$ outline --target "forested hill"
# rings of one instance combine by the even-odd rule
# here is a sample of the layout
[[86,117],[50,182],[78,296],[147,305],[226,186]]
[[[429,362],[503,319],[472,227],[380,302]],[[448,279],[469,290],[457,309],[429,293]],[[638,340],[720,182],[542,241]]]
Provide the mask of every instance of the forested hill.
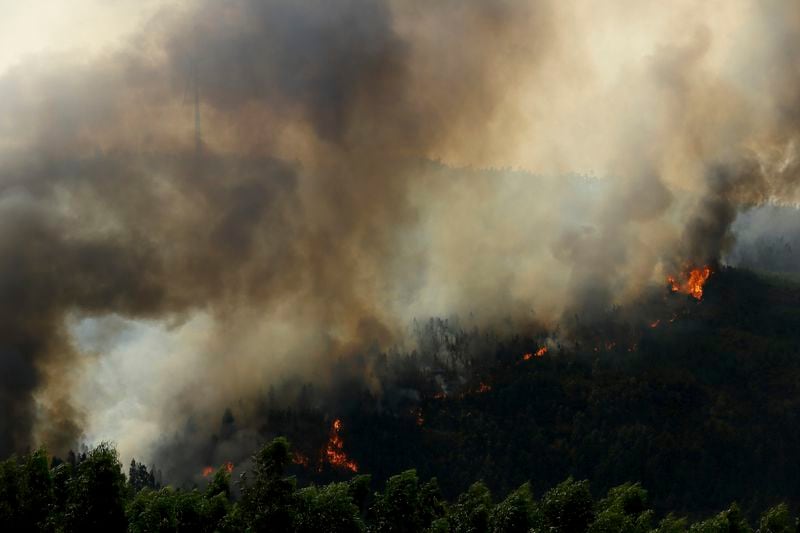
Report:
[[[484,332],[455,330],[448,324],[432,322],[425,328],[449,332],[428,337],[445,338],[455,362],[439,361],[438,367],[422,354],[408,355],[394,385],[406,392],[390,402],[364,393],[348,398],[335,413],[323,407],[270,409],[265,434],[287,434],[312,464],[298,475],[314,479],[337,477],[334,469],[318,474],[315,458],[324,445],[332,415],[342,419],[341,437],[348,457],[379,480],[411,467],[425,477],[436,476],[445,494],[453,497],[481,478],[494,492],[505,493],[532,479],[534,490],[552,486],[568,476],[590,480],[593,492],[601,494],[614,486],[633,479],[649,489],[652,504],[658,512],[677,511],[700,516],[736,501],[751,515],[784,499],[796,507],[800,502],[800,423],[800,288],[782,278],[760,276],[748,271],[722,268],[709,279],[702,302],[681,294],[660,296],[632,313],[614,309],[605,320],[587,327],[572,343],[556,343],[537,335],[500,338]],[[447,374],[450,365],[462,368],[459,380]],[[529,357],[544,345],[548,353]]]
[[[317,531],[322,522],[328,531],[687,531],[745,531],[760,524],[761,531],[793,531],[800,500],[800,424],[800,287],[785,278],[721,267],[708,279],[702,301],[663,289],[631,309],[614,309],[591,323],[578,316],[569,336],[537,329],[515,336],[461,328],[455,323],[435,320],[419,325],[420,349],[407,355],[379,356],[372,362],[385,387],[381,395],[371,395],[363,387],[349,386],[331,402],[320,402],[312,387],[302,387],[300,396],[289,400],[277,390],[265,401],[262,442],[286,434],[293,447],[278,439],[255,454],[252,448],[217,470],[198,463],[194,480],[158,479],[152,470],[134,462],[126,480],[113,447],[105,446],[61,460],[39,452],[0,463],[0,531],[47,530],[214,531]],[[220,449],[237,438],[236,412],[227,411],[213,443]]]

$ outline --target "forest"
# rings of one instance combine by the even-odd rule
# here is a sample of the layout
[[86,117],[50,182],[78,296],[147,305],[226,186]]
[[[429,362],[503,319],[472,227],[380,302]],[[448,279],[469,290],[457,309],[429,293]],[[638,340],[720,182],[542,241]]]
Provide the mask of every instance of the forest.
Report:
[[434,320],[416,325],[420,348],[412,353],[367,355],[383,383],[380,397],[344,379],[340,390],[322,392],[305,383],[270,389],[262,415],[261,447],[214,463],[215,452],[235,441],[241,429],[233,408],[223,412],[219,430],[207,445],[205,461],[176,449],[163,454],[165,471],[132,460],[126,476],[114,445],[106,443],[58,459],[42,449],[7,459],[0,467],[0,531],[535,531],[562,532],[596,531],[797,531],[798,484],[800,349],[798,342],[800,290],[794,281],[741,269],[721,268],[709,279],[702,301],[664,289],[630,309],[617,308],[588,324],[576,315],[571,337],[540,329],[512,335],[464,327],[455,321]]
[[756,523],[750,524],[736,503],[712,516],[690,523],[686,518],[671,513],[659,518],[648,506],[648,492],[639,483],[627,483],[611,488],[606,494],[594,498],[587,481],[567,479],[535,498],[531,483],[527,482],[504,495],[495,494],[479,480],[452,501],[444,499],[436,478],[422,479],[413,469],[391,476],[379,491],[373,491],[370,475],[357,474],[345,481],[300,487],[286,469],[293,463],[289,441],[277,437],[253,455],[253,469],[232,483],[230,469],[223,465],[213,475],[204,488],[180,489],[159,486],[149,469],[133,461],[126,480],[115,448],[105,443],[65,461],[49,460],[44,449],[0,463],[0,531],[211,532],[219,531],[288,532],[525,532],[573,533],[586,532],[732,533],[737,532],[781,533],[797,531],[797,521],[783,503],[764,511]]
[[248,426],[261,427],[261,442],[284,435],[293,443],[298,459],[292,471],[303,483],[339,481],[348,471],[330,464],[322,454],[336,420],[342,425],[337,435],[348,458],[380,484],[398,472],[414,468],[422,478],[436,477],[445,498],[455,499],[479,479],[495,494],[507,494],[530,480],[537,490],[554,486],[566,478],[587,479],[594,495],[630,481],[643,483],[656,514],[683,513],[693,518],[710,515],[734,501],[753,522],[763,510],[785,501],[794,512],[800,503],[800,463],[796,460],[800,442],[800,338],[800,291],[795,283],[741,269],[721,268],[709,278],[702,301],[666,290],[630,309],[615,309],[591,324],[578,317],[571,337],[544,330],[508,335],[437,320],[419,324],[419,349],[411,354],[378,355],[369,365],[381,379],[382,394],[373,394],[355,382],[340,379],[341,387],[331,394],[305,384],[274,389],[267,396],[260,421],[239,422],[236,408],[221,414],[219,429],[208,443],[190,442],[208,455],[185,457],[186,442],[181,440],[158,462],[170,482],[191,483],[203,464],[246,463],[252,449],[237,455],[219,455],[219,450],[234,450],[239,434]]

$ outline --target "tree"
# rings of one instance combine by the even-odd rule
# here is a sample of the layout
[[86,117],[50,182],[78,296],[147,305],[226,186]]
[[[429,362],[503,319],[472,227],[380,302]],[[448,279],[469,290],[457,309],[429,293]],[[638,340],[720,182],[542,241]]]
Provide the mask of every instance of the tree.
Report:
[[20,506],[19,501],[20,497],[19,492],[19,487],[20,469],[16,457],[12,457],[0,463],[0,530],[5,531],[16,531],[20,530],[22,523],[19,513]]
[[53,484],[46,451],[42,448],[24,457],[21,466],[19,480],[19,512],[22,523],[33,530],[42,530],[46,528],[46,522],[48,514],[53,503]]
[[134,494],[145,488],[156,489],[160,488],[159,483],[157,483],[156,477],[153,469],[148,470],[147,466],[142,463],[137,463],[133,458],[129,468],[128,482]]
[[293,531],[300,533],[316,533],[324,524],[324,530],[331,533],[358,533],[364,531],[365,527],[359,515],[359,510],[353,501],[347,483],[334,483],[321,487],[311,486],[296,492],[296,505],[297,509],[294,519]]
[[459,496],[456,504],[452,506],[448,517],[451,530],[456,533],[476,533],[488,531],[489,517],[493,507],[491,492],[482,482],[477,482],[470,486],[467,492]]
[[419,493],[418,478],[415,470],[408,470],[397,475],[390,477],[386,484],[384,491],[375,495],[375,502],[372,507],[371,512],[374,524],[373,531],[383,533],[410,533],[420,531],[422,527],[419,514]]
[[175,508],[175,496],[172,490],[167,488],[157,491],[146,488],[137,493],[129,504],[126,511],[129,533],[170,532],[176,531]]
[[593,503],[589,488],[588,481],[574,481],[571,477],[545,493],[542,500],[542,509],[547,526],[560,533],[584,533],[594,518]]
[[242,520],[247,527],[256,532],[269,531],[288,531],[294,521],[293,495],[295,488],[295,479],[283,477],[285,470],[291,460],[289,442],[284,438],[279,437],[275,439],[253,456],[254,465],[252,483],[248,483],[247,477],[243,475],[241,483],[241,500],[239,505],[240,511],[236,516],[236,520]]
[[126,492],[126,481],[115,449],[110,443],[102,443],[87,453],[85,458],[76,465],[73,475],[68,482],[67,500],[63,515],[64,528],[71,531],[104,531],[108,532],[125,531],[127,527],[124,505]]
[[597,516],[588,530],[592,533],[618,532],[623,533],[645,533],[650,530],[650,525],[652,521],[653,512],[647,509],[647,492],[639,484],[626,483],[609,490],[607,497],[600,501],[597,506]]
[[687,519],[677,517],[671,513],[660,521],[658,526],[653,531],[653,533],[684,533],[687,529]]
[[492,511],[489,520],[489,531],[496,533],[524,533],[536,525],[537,509],[531,493],[529,483],[525,483],[507,496],[505,500],[497,504]]
[[692,525],[689,529],[689,533],[752,533],[752,530],[743,516],[737,504],[734,503],[726,510],[711,518]]
[[794,521],[791,516],[788,508],[786,504],[782,503],[764,512],[761,516],[759,524],[758,533],[793,533],[796,529]]

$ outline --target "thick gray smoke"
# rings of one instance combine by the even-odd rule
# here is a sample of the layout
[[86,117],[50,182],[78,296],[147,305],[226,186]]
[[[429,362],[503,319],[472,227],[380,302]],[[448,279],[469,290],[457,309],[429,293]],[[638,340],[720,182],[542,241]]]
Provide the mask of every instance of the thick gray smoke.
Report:
[[[200,0],[183,9],[167,9],[119,49],[90,59],[39,56],[6,71],[0,84],[0,455],[44,441],[57,453],[79,441],[93,415],[79,398],[85,368],[102,364],[104,355],[87,353],[74,340],[72,325],[88,318],[114,317],[165,324],[179,333],[199,320],[205,332],[163,357],[172,361],[170,378],[149,391],[145,413],[159,428],[174,427],[175,417],[212,431],[224,406],[237,404],[245,425],[249,407],[270,383],[297,374],[323,385],[356,378],[374,389],[379,385],[357,354],[405,342],[404,328],[413,316],[469,314],[481,323],[551,321],[580,309],[588,314],[625,301],[683,267],[717,262],[733,241],[731,225],[740,209],[776,198],[797,202],[800,62],[800,9],[784,3],[713,2],[699,11],[689,2],[608,7],[590,17],[571,2],[447,0],[441,2],[350,0]],[[201,145],[195,146],[193,92],[198,91]],[[630,58],[630,43],[615,41],[621,27],[644,52]],[[541,171],[545,176],[510,170],[479,170],[514,165]],[[571,170],[597,174],[591,178],[564,177]]]

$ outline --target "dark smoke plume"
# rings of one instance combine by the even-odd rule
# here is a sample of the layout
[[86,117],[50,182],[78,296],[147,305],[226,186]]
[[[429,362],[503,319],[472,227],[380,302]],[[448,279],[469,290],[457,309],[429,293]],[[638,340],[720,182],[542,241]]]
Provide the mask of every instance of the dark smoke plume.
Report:
[[[475,45],[449,57],[457,76],[429,80],[414,65],[416,50],[394,30],[395,19],[388,3],[367,1],[311,2],[241,0],[232,2],[200,2],[188,12],[167,12],[156,30],[142,35],[129,47],[88,64],[37,64],[8,72],[0,81],[4,96],[2,133],[15,140],[3,161],[0,212],[2,223],[2,368],[5,384],[0,405],[0,454],[32,445],[34,425],[42,428],[37,437],[61,452],[80,436],[81,418],[70,406],[67,368],[76,351],[65,328],[68,316],[118,315],[133,318],[177,318],[196,310],[208,311],[222,323],[239,310],[293,306],[289,313],[317,336],[321,359],[365,343],[390,343],[396,326],[382,306],[387,272],[411,270],[416,259],[397,247],[397,235],[414,222],[415,214],[407,199],[415,158],[431,156],[444,149],[459,129],[488,121],[500,90],[490,75],[489,53],[526,9],[511,4],[452,3],[465,27],[441,34],[460,41],[469,33]],[[193,152],[172,104],[195,83],[202,98],[204,148]],[[302,163],[276,156],[283,135]]]

